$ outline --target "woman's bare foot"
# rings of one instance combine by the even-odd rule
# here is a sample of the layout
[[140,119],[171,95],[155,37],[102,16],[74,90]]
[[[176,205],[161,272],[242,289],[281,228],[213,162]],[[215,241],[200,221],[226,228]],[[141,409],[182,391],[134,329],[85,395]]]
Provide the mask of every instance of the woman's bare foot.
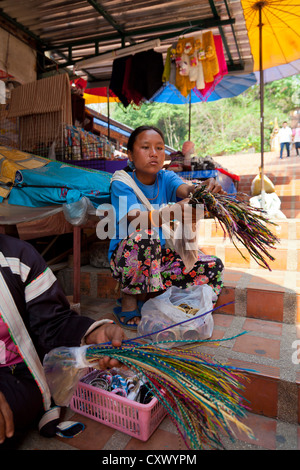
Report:
[[[135,295],[131,295],[122,293],[122,311],[126,312],[131,311],[133,311],[137,309],[137,296]],[[129,325],[138,325],[141,319],[140,317],[135,317],[133,318],[126,323]],[[124,317],[121,317],[121,321],[124,322]]]

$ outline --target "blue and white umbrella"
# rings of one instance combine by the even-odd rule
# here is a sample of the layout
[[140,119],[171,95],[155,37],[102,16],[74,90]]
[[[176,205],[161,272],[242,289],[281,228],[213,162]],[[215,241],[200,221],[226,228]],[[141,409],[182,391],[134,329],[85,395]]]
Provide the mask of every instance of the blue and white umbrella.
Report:
[[[265,69],[263,74],[264,82],[265,83],[269,83],[274,81],[277,80],[295,75],[300,74],[300,59],[285,64],[283,64],[269,68],[270,69]],[[256,77],[259,84],[260,78],[260,72],[255,72]]]
[[152,102],[157,102],[173,104],[189,104],[189,139],[190,141],[191,125],[191,104],[196,103],[216,101],[225,98],[231,98],[239,95],[249,88],[257,83],[255,73],[252,73],[243,75],[242,74],[232,75],[226,74],[216,86],[209,96],[205,98],[201,98],[201,94],[197,94],[194,90],[185,98],[173,84],[167,83],[162,87],[155,94],[150,100]]
[[212,92],[207,99],[202,98],[192,90],[190,95],[185,98],[173,84],[167,83],[157,91],[150,101],[157,102],[175,104],[184,104],[216,101],[225,98],[231,98],[239,95],[249,88],[257,83],[255,73],[245,74],[246,75],[239,74],[235,75],[229,74],[225,75]]

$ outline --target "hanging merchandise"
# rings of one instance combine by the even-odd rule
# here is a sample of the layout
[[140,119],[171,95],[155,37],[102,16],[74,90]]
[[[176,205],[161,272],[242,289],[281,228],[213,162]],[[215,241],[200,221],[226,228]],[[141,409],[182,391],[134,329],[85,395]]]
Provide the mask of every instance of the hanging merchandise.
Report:
[[202,43],[201,55],[203,68],[204,80],[207,84],[213,81],[215,76],[219,73],[219,66],[218,59],[215,46],[214,37],[211,31],[207,31],[209,32],[204,33],[200,39]]
[[132,56],[128,56],[124,57],[118,58],[113,61],[112,73],[109,88],[120,100],[124,107],[127,107],[130,103],[127,98],[123,91],[123,82],[125,74],[126,66],[128,60]]
[[162,85],[162,78],[164,67],[162,54],[150,49],[151,50],[141,52],[128,56],[114,60],[111,79],[109,88],[120,100],[125,107],[128,107],[130,104],[140,106],[144,100],[149,100],[158,90]]
[[162,77],[163,83],[170,83],[176,86],[176,87],[185,98],[193,91],[204,101],[210,96],[216,86],[228,72],[223,50],[222,39],[219,35],[214,36],[210,30],[194,37],[185,38],[181,38],[168,49]]
[[193,88],[196,86],[196,82],[190,79],[190,59],[193,53],[194,49],[194,38],[180,38],[177,43],[175,52],[176,56],[175,60],[176,62],[176,80],[175,84],[177,88],[183,96],[188,96]]
[[163,83],[169,83],[175,86],[176,82],[176,43],[173,44],[168,48],[162,78]]
[[134,74],[133,63],[133,56],[131,56],[127,58],[123,80],[122,89],[122,94],[127,97],[128,103],[129,104],[133,104],[137,106],[139,106],[139,105],[143,98],[142,94],[137,90],[135,89],[133,81]]
[[142,97],[148,100],[162,87],[162,76],[164,67],[162,54],[152,49],[152,50],[145,51],[137,53],[133,56],[132,63],[132,82],[134,89],[142,95]]
[[[211,55],[210,59],[204,59],[202,63],[204,71],[203,72],[205,79],[205,86],[201,88],[198,86],[195,87],[194,91],[196,95],[200,97],[205,102],[214,91],[218,83],[223,79],[224,75],[228,74],[228,70],[224,54],[223,48],[222,39],[220,35],[215,35],[213,37],[216,54],[216,56]],[[218,72],[216,65],[212,63],[215,62],[215,57],[217,58],[218,66]],[[211,51],[209,45],[207,50]],[[207,65],[209,67],[206,69]],[[214,71],[216,73],[213,75]]]
[[76,78],[70,81],[71,89],[74,89],[78,94],[82,96],[87,86],[87,81],[80,77],[81,78]]

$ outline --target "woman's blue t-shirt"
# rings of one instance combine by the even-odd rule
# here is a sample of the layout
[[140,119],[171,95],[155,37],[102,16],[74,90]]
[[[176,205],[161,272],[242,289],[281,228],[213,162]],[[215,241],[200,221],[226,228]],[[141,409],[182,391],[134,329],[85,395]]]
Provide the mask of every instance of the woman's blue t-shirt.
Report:
[[[116,217],[115,224],[116,225],[115,238],[111,238],[108,254],[109,259],[119,243],[129,234],[127,233],[128,223],[126,217],[129,211],[134,209],[143,210],[148,210],[141,203],[132,188],[128,186],[124,183],[119,181],[113,181],[111,185],[111,203],[114,208]],[[157,174],[157,179],[153,185],[146,185],[140,182],[132,172],[127,173],[134,178],[135,182],[149,200],[154,209],[159,209],[161,206],[170,202],[176,202],[176,194],[178,187],[185,183],[175,172],[167,170],[160,170]],[[164,240],[160,228],[159,233],[162,246],[164,245]]]

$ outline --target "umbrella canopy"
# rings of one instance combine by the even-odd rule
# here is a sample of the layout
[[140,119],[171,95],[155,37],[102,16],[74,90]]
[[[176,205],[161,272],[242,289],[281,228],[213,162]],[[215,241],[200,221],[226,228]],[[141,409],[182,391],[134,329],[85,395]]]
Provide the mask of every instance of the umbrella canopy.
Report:
[[199,91],[191,90],[191,93],[185,98],[173,84],[167,83],[152,97],[150,101],[155,102],[162,102],[172,104],[189,104],[189,127],[188,138],[190,141],[191,135],[191,104],[196,103],[216,101],[225,98],[229,98],[237,96],[245,91],[251,86],[256,84],[256,78],[254,73],[246,75],[225,75],[219,83],[215,87],[213,91],[204,98]]
[[107,97],[84,93],[83,98],[85,99],[85,103],[86,105],[93,104],[107,103],[107,101],[112,102],[119,102],[119,99],[116,97],[110,97],[112,96]]
[[[284,64],[277,66],[264,70],[264,83],[269,83],[274,81],[277,80],[288,77],[298,74],[300,74],[300,59],[297,60],[292,62],[288,64]],[[256,77],[259,82],[260,76],[260,72],[255,72]]]
[[260,93],[261,158],[261,193],[262,209],[265,204],[264,177],[264,74],[265,70],[291,63],[300,59],[300,37],[299,30],[300,4],[299,0],[241,0],[252,53],[254,62],[254,72],[259,71]]
[[87,83],[83,97],[84,97],[86,105],[90,104],[103,103],[107,104],[108,128],[108,139],[110,139],[110,113],[109,102],[120,102],[117,96],[110,90],[108,86],[101,87],[97,86],[93,86],[92,84]]
[[250,87],[256,84],[257,81],[254,72],[246,75],[225,75],[221,81],[216,86],[210,95],[205,100],[198,92],[197,95],[193,89],[190,96],[184,97],[174,85],[169,83],[165,84],[151,99],[150,101],[157,102],[161,102],[173,104],[179,104],[198,103],[206,101],[210,102],[219,100],[225,98],[229,98],[237,96],[242,93]]
[[[299,30],[300,4],[299,0],[266,0],[262,1],[252,0],[241,0],[250,44],[254,62],[254,71],[260,71],[260,47],[262,47],[263,65],[264,70],[283,64],[288,64],[300,58],[300,37]],[[261,22],[263,33],[263,40],[261,44],[259,34],[259,26]]]
[[116,95],[107,87],[97,87],[91,88],[87,87],[85,88],[84,99],[86,100],[86,104],[105,103],[108,101],[111,102],[120,102],[120,101]]

